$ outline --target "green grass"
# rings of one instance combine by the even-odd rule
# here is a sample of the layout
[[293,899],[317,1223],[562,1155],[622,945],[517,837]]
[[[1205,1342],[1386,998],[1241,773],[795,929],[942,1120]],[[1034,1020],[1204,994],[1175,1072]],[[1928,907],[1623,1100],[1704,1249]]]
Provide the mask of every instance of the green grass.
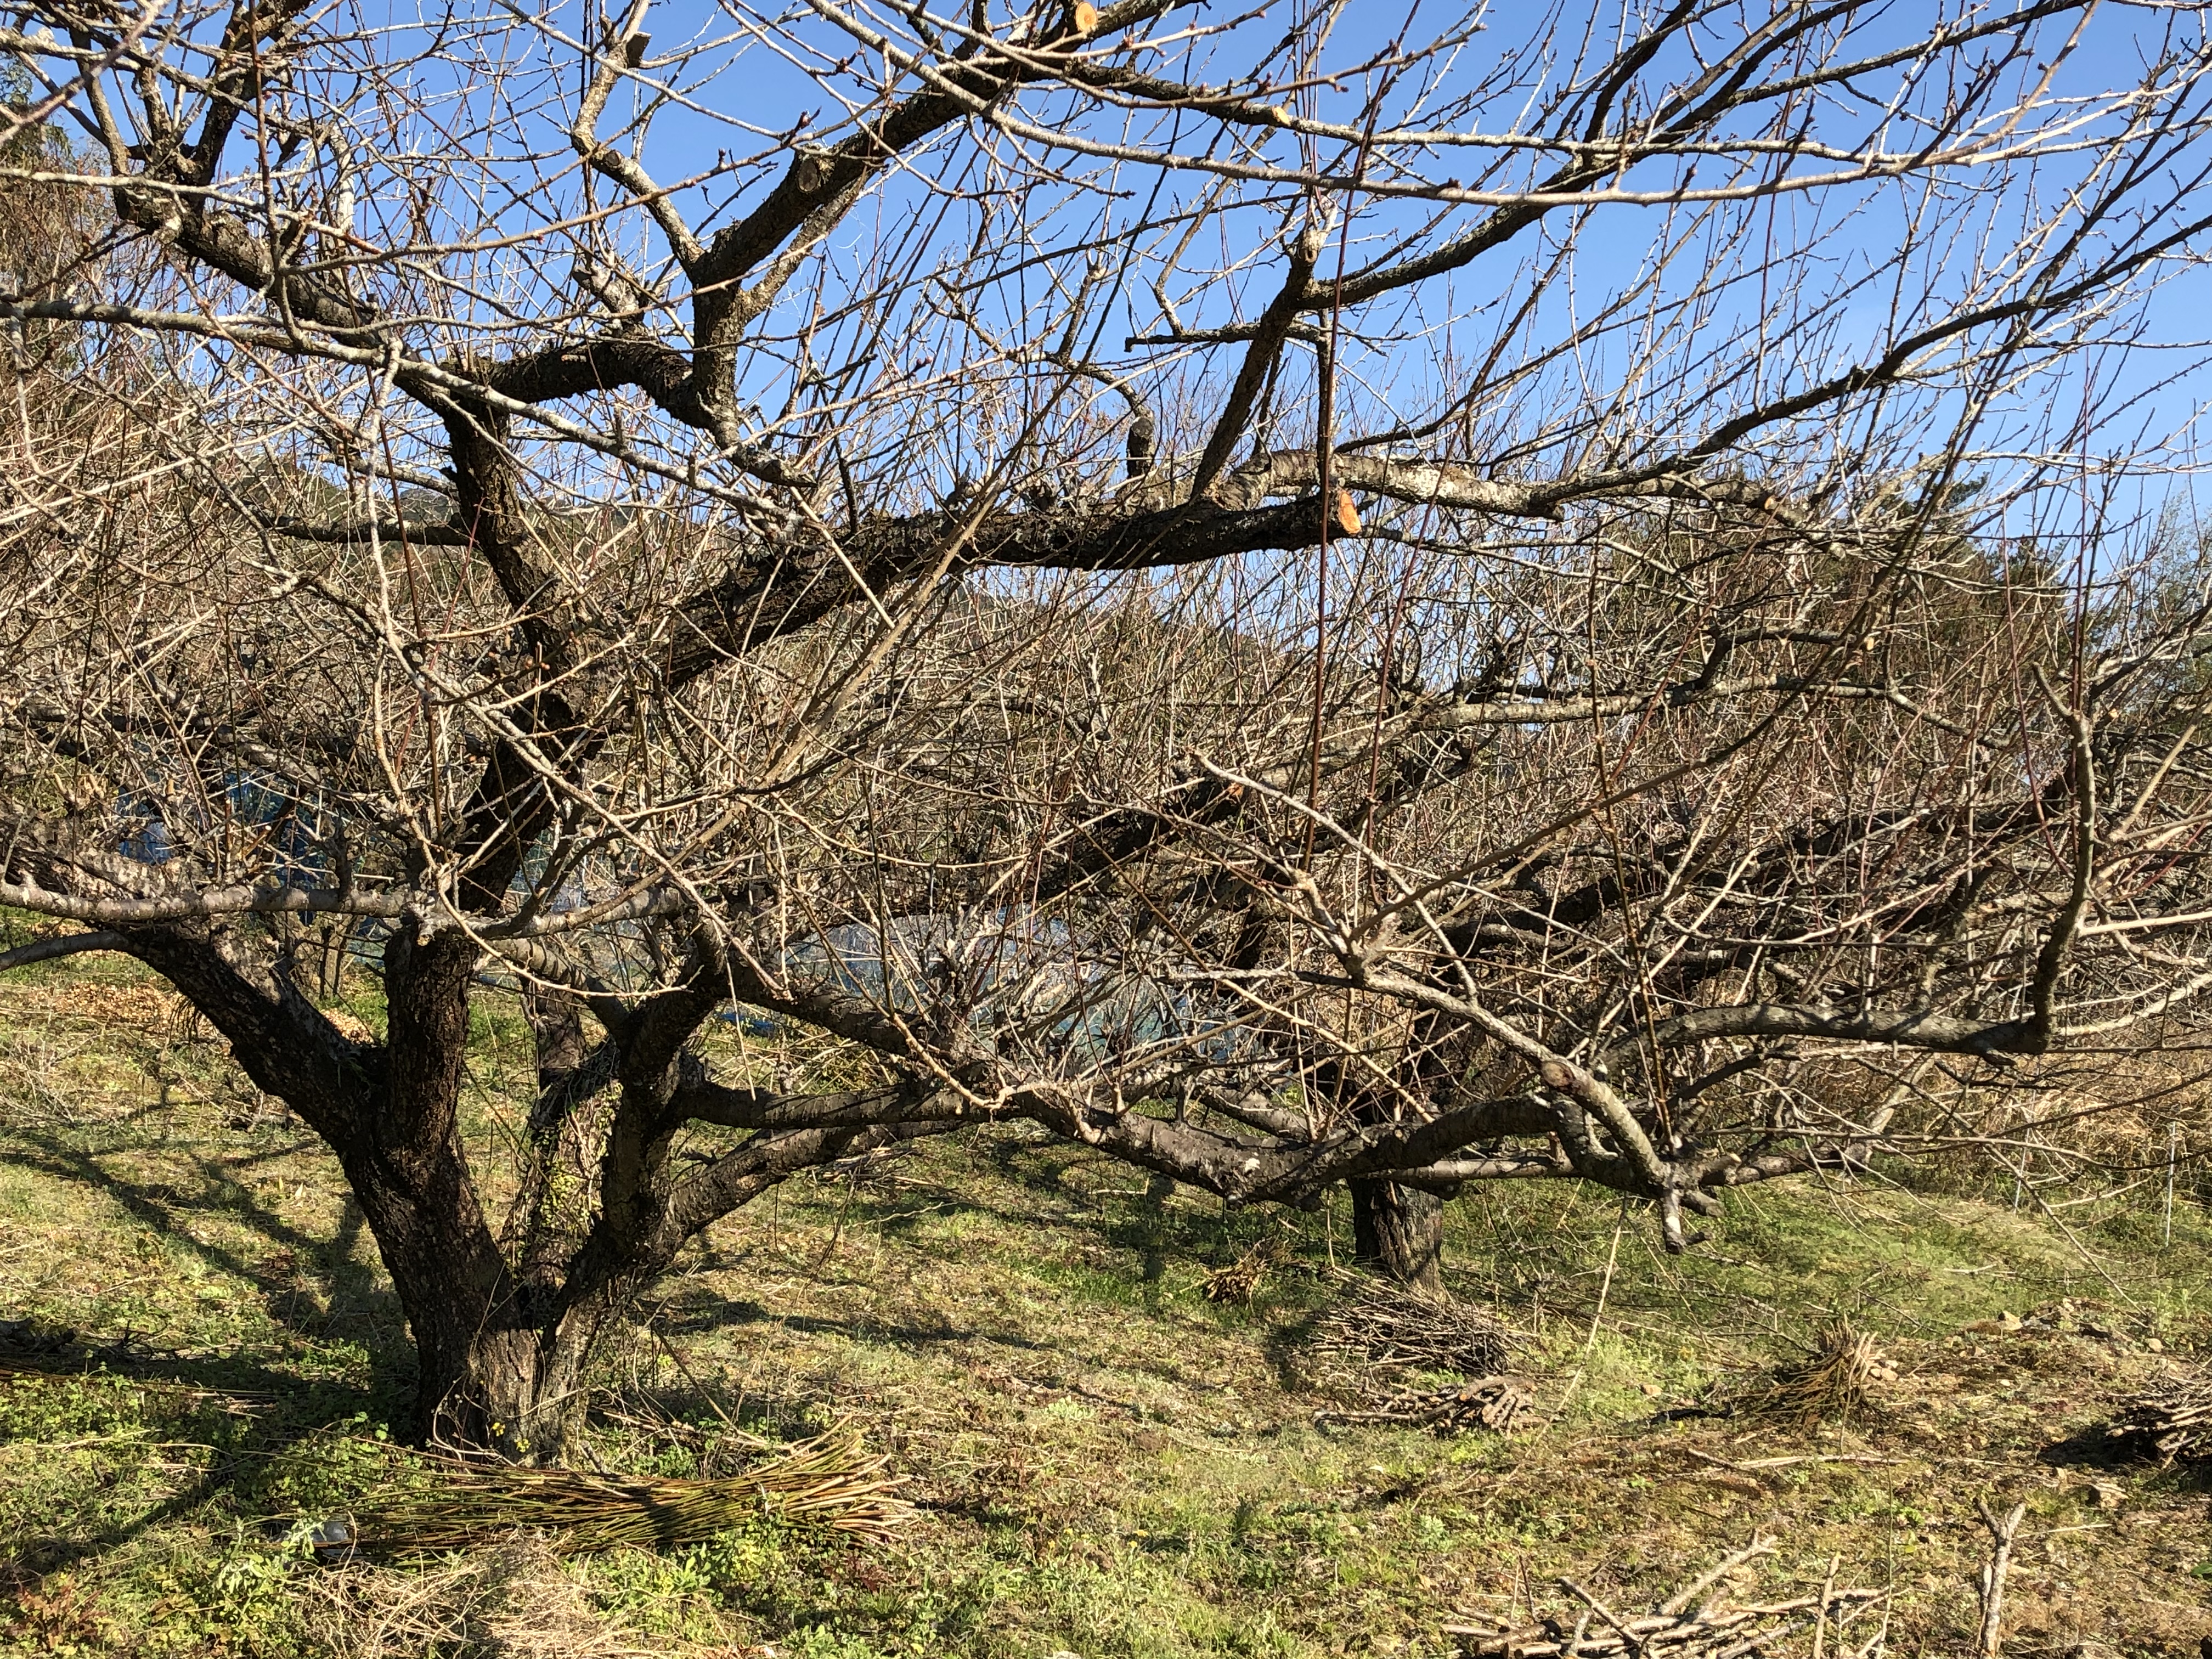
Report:
[[[777,1437],[850,1421],[891,1453],[927,1514],[898,1552],[860,1552],[762,1522],[686,1551],[570,1559],[495,1551],[412,1569],[318,1567],[264,1519],[343,1506],[386,1466],[377,1429],[404,1414],[410,1361],[395,1305],[329,1159],[153,988],[124,969],[68,965],[0,985],[0,1312],[141,1355],[128,1367],[0,1355],[0,1650],[258,1655],[632,1650],[1087,1659],[1449,1653],[1451,1613],[1559,1601],[1563,1573],[1616,1605],[1645,1606],[1759,1530],[1781,1535],[1770,1581],[1893,1587],[1892,1654],[1965,1652],[1985,1545],[1975,1499],[2030,1507],[2014,1580],[2009,1652],[2056,1654],[2091,1636],[2132,1654],[2193,1654],[2212,1624],[2203,1485],[2185,1472],[2087,1463],[2063,1449],[2122,1389],[2205,1340],[2212,1225],[2187,1201],[2164,1249],[2153,1217],[2095,1204],[2068,1212],[2075,1239],[2002,1200],[1917,1192],[1891,1181],[1808,1182],[1736,1193],[1707,1244],[1669,1260],[1647,1215],[1597,1191],[1534,1184],[1475,1191],[1450,1206],[1449,1279],[1529,1331],[1537,1408],[1510,1439],[1314,1428],[1300,1346],[1348,1247],[1348,1215],[1238,1212],[1080,1152],[1002,1131],[793,1183],[698,1243],[607,1357],[594,1455],[607,1465],[678,1475],[729,1466],[725,1417]],[[1739,1419],[1658,1417],[1763,1375],[1835,1315],[1882,1334],[1905,1375],[1857,1424],[1802,1429]],[[529,1058],[520,1020],[495,1006],[478,1024],[473,1131],[489,1141]],[[1289,1249],[1249,1307],[1207,1301],[1205,1275],[1276,1233]],[[1966,1329],[2041,1310],[2050,1329]]]

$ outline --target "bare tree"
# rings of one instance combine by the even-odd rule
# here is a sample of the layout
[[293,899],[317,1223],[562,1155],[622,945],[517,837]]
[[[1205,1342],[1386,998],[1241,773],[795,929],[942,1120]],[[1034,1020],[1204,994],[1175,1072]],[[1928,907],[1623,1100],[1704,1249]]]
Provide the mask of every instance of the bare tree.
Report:
[[[1872,1155],[1922,1075],[1910,1056],[1982,1067],[2181,1017],[2212,975],[2200,887],[2203,611],[2184,537],[2119,532],[2164,452],[2106,439],[2135,391],[2099,353],[2146,338],[2203,236],[2210,48],[2193,6],[1636,4],[1602,21],[1265,3],[1230,20],[1176,1],[701,10],[656,42],[646,13],[504,9],[402,21],[294,0],[206,10],[37,3],[0,40],[77,136],[69,153],[10,156],[11,200],[64,191],[82,204],[16,275],[6,515],[7,903],[80,926],[0,961],[116,950],[162,974],[333,1149],[376,1237],[421,1351],[420,1432],[538,1457],[572,1428],[592,1345],[689,1238],[793,1172],[983,1121],[1019,1120],[1237,1201],[1307,1204],[1351,1182],[1366,1253],[1433,1285],[1440,1198],[1482,1178],[1595,1181],[1654,1206],[1670,1246],[1727,1187]],[[536,1103],[504,1137],[463,1133],[470,1007],[489,986],[521,993],[538,1046]],[[318,1008],[334,950],[371,955],[389,1026],[356,1041]],[[808,1040],[841,1054],[834,1091],[775,1063]],[[752,1012],[714,1066],[698,1040],[732,1003]]]

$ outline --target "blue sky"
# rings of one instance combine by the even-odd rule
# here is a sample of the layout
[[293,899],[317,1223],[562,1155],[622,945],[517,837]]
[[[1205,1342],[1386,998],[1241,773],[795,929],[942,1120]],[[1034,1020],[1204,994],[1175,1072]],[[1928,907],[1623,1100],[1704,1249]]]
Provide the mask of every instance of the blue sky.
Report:
[[[1608,204],[1572,224],[1560,214],[1463,270],[1347,318],[1340,430],[1358,434],[1431,416],[1466,388],[1501,340],[1508,363],[1634,297],[1617,322],[1500,394],[1458,440],[1472,460],[1539,472],[1577,460],[1577,411],[1606,407],[1614,433],[1650,426],[1636,441],[1678,442],[1736,401],[1816,379],[1877,349],[1910,300],[1955,294],[1972,268],[2002,262],[2054,198],[2097,160],[2084,150],[1993,183],[1972,179],[1936,201],[1908,179],[1784,196],[1752,210]],[[453,199],[517,240],[480,256],[465,305],[496,342],[502,305],[531,317],[569,303],[573,231],[544,229],[580,210],[580,179],[562,129],[583,72],[574,40],[599,35],[605,7],[481,9],[448,33],[441,16],[374,4],[328,16],[358,19],[375,54],[395,64],[441,34],[448,55],[399,70],[401,86],[428,99],[427,115],[380,131],[376,104],[335,77],[326,88],[360,118],[356,189],[366,225],[397,237],[416,186],[465,146],[478,196]],[[963,301],[1000,341],[1016,347],[1057,339],[1086,243],[1097,239],[1132,255],[1085,315],[1082,337],[1164,405],[1206,410],[1238,358],[1236,348],[1176,354],[1122,345],[1163,325],[1153,283],[1183,231],[1175,215],[1218,183],[1204,173],[1115,163],[1034,139],[1000,135],[1000,167],[1028,170],[1025,195],[997,180],[995,234],[1018,213],[1040,252],[968,287]],[[850,38],[799,6],[769,32],[745,13],[665,0],[645,18],[653,44],[641,78],[617,90],[602,131],[615,131],[662,89],[641,159],[662,183],[716,175],[677,198],[696,224],[725,223],[761,197],[789,163],[778,134],[842,132],[841,99],[865,99]],[[1353,125],[1376,118],[1498,134],[1539,125],[1543,100],[1605,54],[1620,13],[1499,7],[1471,21],[1463,7],[1354,0],[1337,13],[1317,79],[1297,95],[1301,113]],[[1987,419],[1999,465],[2026,466],[2039,450],[2079,449],[2088,475],[2133,457],[2125,508],[2188,495],[2193,423],[2205,397],[2203,272],[2176,263],[2140,310],[2100,324],[2104,343],[1997,395]],[[890,260],[954,266],[977,238],[978,208],[948,193],[992,181],[973,132],[927,148],[849,216],[769,318],[746,382],[769,420],[790,397],[794,336],[816,310],[848,318],[808,343],[818,368],[898,362],[918,388],[949,367],[947,325],[910,289],[897,315],[860,318]],[[1242,184],[1163,283],[1187,326],[1204,327],[1255,312],[1279,281],[1295,191]],[[2193,18],[2166,8],[2103,6],[2069,44],[2063,19],[2006,71],[2014,82],[2054,63],[2053,94],[2082,98],[2133,85]],[[1318,12],[1314,0],[1182,13],[1202,23],[1243,16],[1223,35],[1184,40],[1145,61],[1163,75],[1218,82],[1262,61]],[[1893,446],[1891,464],[1941,440],[1957,403],[1884,406],[1839,432],[1818,422],[1779,435],[1800,467],[1821,467],[1821,447]],[[1449,238],[1482,211],[1358,196],[1348,234],[1331,242],[1320,269],[1359,264],[1412,235]],[[1061,92],[1036,91],[1017,110],[1032,125],[1096,141],[1127,137],[1124,116]],[[1860,138],[1910,64],[1808,112],[1811,135],[1840,143]],[[1861,13],[1854,38],[1863,52],[1910,38],[1938,9],[1903,0]],[[1356,72],[1387,46],[1465,33],[1431,69],[1399,76]],[[1295,348],[1285,370],[1283,436],[1310,423],[1312,356]],[[1139,137],[1196,155],[1218,129],[1189,115],[1145,118]],[[1277,133],[1263,159],[1347,172],[1346,149]],[[1723,162],[1650,164],[1627,183],[1710,182]],[[666,252],[641,214],[629,214],[617,235],[643,268]],[[1693,69],[1680,50],[1646,71],[1652,92]],[[1476,151],[1424,157],[1431,177],[1481,166]],[[895,34],[906,27],[888,6],[848,8]],[[1725,48],[1735,13],[1716,13],[1705,44]],[[1115,404],[1092,398],[1101,454]],[[249,173],[256,160],[250,131],[232,155]],[[2085,405],[2099,415],[2091,433],[2069,432]],[[945,449],[945,470],[985,465]],[[935,438],[976,429],[947,416]],[[398,144],[379,168],[369,148]]]

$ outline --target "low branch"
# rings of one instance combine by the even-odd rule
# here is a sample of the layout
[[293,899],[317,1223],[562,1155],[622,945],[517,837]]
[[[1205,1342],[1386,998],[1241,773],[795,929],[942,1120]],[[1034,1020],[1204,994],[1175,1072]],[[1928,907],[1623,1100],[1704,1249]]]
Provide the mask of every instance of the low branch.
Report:
[[418,546],[455,546],[466,544],[470,538],[466,528],[449,522],[437,523],[419,520],[380,520],[343,525],[321,525],[295,518],[257,518],[261,528],[270,534],[289,539],[319,544],[354,545],[380,543]]
[[113,951],[125,948],[122,935],[105,929],[40,939],[0,953],[0,972],[83,952],[100,951]]
[[0,882],[0,903],[43,915],[85,922],[130,926],[248,914],[331,914],[395,919],[406,913],[415,901],[410,897],[342,888],[308,890],[292,888],[263,889],[242,885],[153,897],[94,897],[63,893],[29,884]]

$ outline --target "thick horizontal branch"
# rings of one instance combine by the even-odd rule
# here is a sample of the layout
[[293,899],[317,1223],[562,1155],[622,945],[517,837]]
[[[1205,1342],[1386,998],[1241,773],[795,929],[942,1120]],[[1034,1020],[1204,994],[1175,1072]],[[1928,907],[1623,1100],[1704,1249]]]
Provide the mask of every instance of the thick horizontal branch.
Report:
[[[721,660],[804,629],[837,610],[933,570],[951,574],[990,567],[1101,571],[1162,568],[1217,561],[1253,552],[1303,550],[1318,539],[1322,518],[1314,457],[1301,452],[1279,455],[1221,478],[1206,500],[1166,500],[1151,482],[1115,501],[1079,500],[1045,510],[973,514],[949,509],[863,522],[835,547],[805,546],[749,562],[684,606],[668,671],[680,683]],[[1350,454],[1340,458],[1339,486],[1405,501],[1532,518],[1553,518],[1564,504],[1603,491],[1596,483],[1571,480],[1531,483],[1488,480],[1451,463]],[[1683,495],[1757,507],[1770,504],[1771,492],[1740,483],[1639,477],[1618,486],[1628,496]]]
[[565,909],[532,914],[526,918],[460,915],[455,917],[419,893],[343,886],[320,888],[232,886],[131,896],[76,894],[23,882],[0,882],[0,903],[54,917],[121,928],[245,915],[331,915],[394,920],[413,914],[441,915],[490,947],[514,954],[517,944],[601,925],[678,915],[693,907],[684,895],[656,889],[629,889]]
[[764,482],[806,491],[816,486],[812,474],[744,437],[728,397],[716,395],[711,380],[703,384],[692,362],[678,350],[632,328],[588,341],[560,344],[501,362],[484,373],[485,387],[498,396],[520,404],[534,405],[633,386],[644,392],[662,410],[688,426],[710,434],[726,459]]
[[733,1087],[702,1079],[688,1080],[678,1090],[670,1114],[678,1119],[757,1131],[780,1132],[801,1129],[859,1128],[902,1122],[972,1121],[977,1115],[963,1111],[958,1095],[935,1086],[810,1094],[794,1094]]
[[1676,1047],[1720,1038],[1758,1036],[1815,1037],[1975,1055],[2041,1054],[2048,1048],[2049,1032],[2032,1019],[1973,1021],[1924,1010],[1865,1009],[1850,1013],[1826,1006],[1762,1003],[1699,1009],[1656,1022],[1649,1036],[1662,1046]]
[[1107,571],[1169,567],[1307,546],[1317,533],[1321,503],[1316,497],[1285,505],[1224,510],[1210,502],[1147,509],[1091,502],[1039,512],[993,513],[973,523],[968,514],[948,510],[864,524],[842,540],[841,558],[826,547],[798,550],[744,565],[683,607],[666,672],[679,684],[722,661],[805,629],[836,611],[936,570],[951,575],[989,567]]
[[260,526],[270,535],[311,543],[353,545],[379,543],[422,547],[465,545],[470,538],[466,528],[449,522],[433,523],[421,520],[381,520],[341,525],[323,525],[289,517],[262,519]]
[[962,1126],[957,1120],[898,1122],[865,1128],[810,1128],[762,1133],[714,1159],[677,1185],[669,1200],[663,1223],[645,1249],[647,1258],[672,1259],[683,1243],[714,1221],[794,1174],[914,1139],[948,1133]]
[[[1596,499],[1680,501],[1772,513],[1783,510],[1782,499],[1775,490],[1753,480],[1707,476],[1690,466],[1657,460],[1632,471],[1590,471],[1539,480],[1492,478],[1470,465],[1431,458],[1363,453],[1355,436],[1331,454],[1331,480],[1337,487],[1413,506],[1443,507],[1520,519],[1558,520],[1569,505]],[[1209,495],[1224,507],[1252,507],[1265,500],[1319,495],[1319,474],[1316,456],[1310,448],[1272,452],[1240,465],[1214,483]]]
[[0,903],[40,914],[82,922],[125,927],[238,915],[335,914],[395,919],[406,912],[412,901],[396,895],[355,890],[264,889],[242,885],[154,896],[130,897],[78,896],[21,883],[0,882]]

